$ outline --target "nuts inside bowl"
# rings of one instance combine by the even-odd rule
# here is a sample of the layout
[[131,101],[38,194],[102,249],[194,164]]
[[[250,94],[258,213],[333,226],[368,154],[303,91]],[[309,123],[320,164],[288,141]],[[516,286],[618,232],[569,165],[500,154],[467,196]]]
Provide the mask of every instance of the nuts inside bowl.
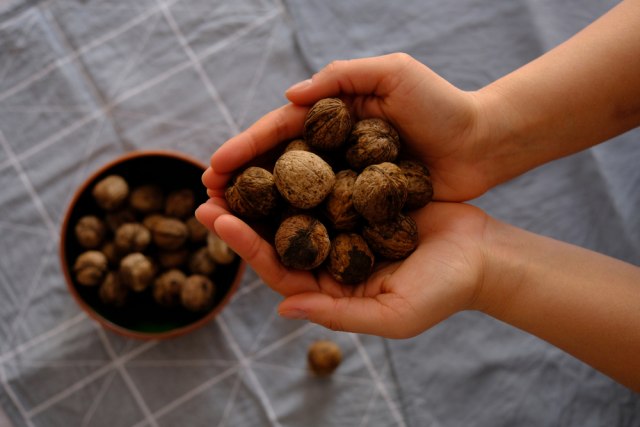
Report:
[[[198,225],[193,215],[196,206],[206,201],[207,196],[201,182],[201,176],[205,168],[198,162],[179,153],[154,151],[128,154],[111,162],[93,174],[78,190],[71,201],[63,223],[60,250],[63,271],[72,294],[83,309],[104,326],[124,335],[146,339],[160,339],[182,334],[201,326],[216,315],[228,301],[238,284],[244,270],[244,264],[236,254],[217,243],[216,253],[224,255],[224,263],[214,260],[209,253],[206,228]],[[183,298],[182,291],[192,276],[196,276],[192,290]]]

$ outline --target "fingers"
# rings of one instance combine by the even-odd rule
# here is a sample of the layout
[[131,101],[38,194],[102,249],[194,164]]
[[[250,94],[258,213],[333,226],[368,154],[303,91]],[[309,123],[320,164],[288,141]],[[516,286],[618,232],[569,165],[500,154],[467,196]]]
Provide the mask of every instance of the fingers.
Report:
[[[219,214],[213,223],[213,227],[217,235],[228,244],[231,249],[247,262],[256,273],[262,278],[264,282],[277,292],[286,296],[302,292],[317,291],[319,288],[313,275],[306,271],[288,270],[280,262],[274,248],[257,234],[252,228],[237,217],[227,214]],[[203,210],[198,212],[204,221],[209,221],[208,205],[202,205]]]
[[293,86],[286,91],[287,98],[294,103],[304,105],[309,105],[322,98],[336,96],[340,94],[351,95],[375,95],[382,97],[392,92],[394,86],[398,84],[399,76],[403,76],[405,68],[417,65],[417,61],[405,54],[396,53],[388,55],[375,57],[351,60],[334,61],[314,75],[312,79],[301,82]]
[[307,108],[288,104],[265,115],[245,131],[226,141],[211,157],[211,167],[212,171],[208,176],[214,188],[218,188],[220,182],[228,180],[229,174],[277,145],[283,141],[301,136]]
[[392,308],[404,305],[395,300],[401,298],[394,294],[381,294],[374,298],[352,297],[348,296],[336,297],[317,292],[308,292],[290,295],[279,305],[278,312],[282,317],[301,319],[306,319],[332,330],[370,334],[392,338],[407,338],[416,335],[422,331],[409,319],[403,318],[401,312]]

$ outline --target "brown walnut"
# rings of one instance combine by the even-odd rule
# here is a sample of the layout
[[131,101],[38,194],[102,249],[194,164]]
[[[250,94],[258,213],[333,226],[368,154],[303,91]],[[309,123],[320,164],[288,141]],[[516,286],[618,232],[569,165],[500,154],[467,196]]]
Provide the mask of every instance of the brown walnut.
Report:
[[108,270],[108,261],[106,256],[102,252],[95,250],[90,250],[80,254],[77,258],[74,264],[73,269],[76,280],[79,284],[86,286],[95,286],[100,284],[103,280]]
[[182,287],[183,287],[187,277],[181,270],[175,269],[170,269],[163,273],[154,280],[152,291],[154,300],[160,305],[166,307],[176,307],[180,302],[180,298]]
[[130,195],[129,201],[130,205],[134,210],[143,214],[150,214],[150,213],[162,211],[164,204],[164,195],[162,189],[156,185],[149,184],[147,185],[142,185],[133,189]]
[[142,292],[150,285],[155,275],[156,270],[152,260],[150,258],[139,252],[135,252],[124,257],[121,261],[119,270],[122,281],[134,292]]
[[109,272],[100,286],[98,293],[100,300],[105,304],[117,307],[121,307],[125,305],[128,299],[129,293],[129,288],[123,284],[117,272]]
[[322,150],[333,150],[341,146],[346,140],[351,130],[352,125],[352,121],[348,107],[339,98],[325,98],[316,102],[308,112],[304,124],[303,135],[305,139],[311,147]]
[[274,168],[274,180],[279,193],[293,206],[298,208],[307,209],[314,207],[320,204],[330,192],[335,181],[335,175],[330,165],[317,155],[310,152],[295,150],[282,154],[276,162]]
[[236,257],[235,252],[221,239],[212,233],[209,233],[207,237],[207,248],[209,255],[215,263],[224,265],[233,262]]
[[337,230],[353,230],[358,226],[361,218],[359,214],[354,208],[352,198],[354,185],[358,174],[352,170],[344,170],[337,173],[335,182],[332,190],[326,198],[323,206],[325,215],[333,228]]
[[203,275],[192,275],[187,278],[182,287],[180,297],[182,305],[188,310],[195,312],[200,312],[209,309],[214,304],[215,291],[216,291],[214,283],[207,277]]
[[184,247],[173,250],[162,250],[158,251],[156,255],[157,261],[162,268],[167,269],[177,268],[186,264],[190,253],[188,249]]
[[185,223],[188,229],[189,241],[195,243],[204,243],[206,240],[209,233],[208,229],[194,217],[190,217]]
[[432,200],[433,194],[433,189],[432,182],[429,170],[426,166],[419,162],[408,160],[404,160],[397,163],[407,180],[407,184],[408,196],[405,204],[405,208],[410,210],[419,208],[425,206]]
[[172,191],[168,194],[165,201],[164,212],[166,215],[179,218],[185,218],[194,214],[195,204],[195,195],[192,189],[181,189]]
[[392,162],[397,158],[400,147],[400,142],[399,137],[396,131],[389,123],[382,119],[376,118],[372,118],[359,121],[354,125],[349,139],[348,148],[346,152],[346,158],[351,167],[357,170],[361,170],[370,165],[386,162]]
[[193,253],[192,253],[188,261],[188,266],[191,273],[196,274],[200,274],[208,276],[213,273],[216,267],[216,264],[209,254],[208,247],[202,247]]
[[278,204],[279,196],[275,184],[273,175],[265,169],[253,166],[246,169],[241,173],[233,178],[229,186],[225,192],[225,197],[232,211],[243,217],[251,219],[263,218],[273,213]]
[[295,150],[306,151],[311,151],[311,147],[310,146],[307,142],[302,139],[297,139],[293,140],[287,144],[284,150],[284,152]]
[[398,166],[388,161],[380,164],[368,166],[359,175],[355,182],[352,199],[355,208],[369,223],[384,223],[394,218],[400,212],[404,205],[407,197],[407,180]]
[[287,267],[296,269],[309,270],[318,266],[325,260],[328,255],[330,247],[330,242],[327,230],[321,222],[312,216],[302,214],[289,217],[282,222],[275,235],[275,247],[282,263]]
[[349,284],[356,284],[365,281],[371,273],[374,263],[374,256],[364,238],[358,234],[354,233],[343,233],[338,235],[332,240],[331,247],[328,258],[327,271],[331,274],[333,278],[342,283]]
[[107,211],[112,211],[120,207],[126,200],[129,195],[129,187],[126,181],[120,175],[110,175],[97,182],[92,190],[92,194],[97,204],[103,209]]
[[136,222],[137,221],[135,213],[131,208],[127,207],[123,207],[111,212],[107,212],[105,216],[105,221],[110,231],[115,233],[116,230],[122,225],[126,223]]
[[78,243],[83,247],[87,249],[95,248],[101,245],[105,237],[107,229],[105,222],[96,216],[92,215],[86,215],[79,219],[74,229]]
[[326,376],[332,374],[340,364],[342,360],[342,353],[339,346],[334,342],[327,340],[318,340],[310,345],[308,349],[307,357],[310,370],[317,376]]
[[369,245],[375,253],[385,258],[392,260],[397,260],[405,258],[414,251],[418,244],[418,232],[416,222],[409,216],[400,214],[393,220],[387,223],[365,226],[363,230],[363,236]]
[[151,241],[151,234],[149,230],[140,223],[126,223],[117,228],[114,238],[114,243],[117,250],[122,253],[139,252],[145,250]]
[[181,247],[186,241],[188,237],[188,230],[186,225],[180,220],[173,218],[162,218],[155,222],[153,226],[152,237],[154,242],[159,248],[167,250],[175,250]]

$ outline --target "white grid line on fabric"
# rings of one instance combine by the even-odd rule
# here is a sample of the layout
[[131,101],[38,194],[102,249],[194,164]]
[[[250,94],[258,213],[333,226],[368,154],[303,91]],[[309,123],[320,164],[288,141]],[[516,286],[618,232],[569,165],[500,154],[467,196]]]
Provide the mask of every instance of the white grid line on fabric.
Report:
[[222,114],[225,121],[234,135],[239,133],[239,128],[227,107],[221,98],[217,90],[204,70],[200,61],[195,53],[188,43],[168,7],[163,0],[155,0],[161,10],[173,33],[184,51],[190,60],[192,65],[205,87],[207,92],[219,109]]
[[0,366],[5,363],[33,347],[45,341],[50,338],[52,338],[74,326],[82,321],[87,319],[86,315],[81,312],[73,317],[61,323],[57,326],[46,332],[31,339],[12,350],[0,355]]
[[43,259],[39,264],[31,284],[27,291],[27,295],[19,306],[17,314],[13,317],[7,340],[9,343],[9,348],[13,347],[16,336],[18,332],[18,328],[27,312],[33,297],[36,291],[42,283],[41,277],[45,266],[44,257],[49,257],[53,256],[52,250],[56,245],[56,241],[50,241],[47,246],[43,255]]
[[157,344],[154,340],[143,344],[130,352],[120,356],[116,359],[106,364],[101,368],[57,393],[51,396],[45,401],[28,411],[27,414],[30,418],[44,411],[75,392],[80,390],[90,383],[105,375],[114,369],[117,363],[125,363],[126,361],[151,348]]
[[15,170],[26,189],[26,190],[40,215],[54,242],[57,242],[59,237],[57,228],[53,220],[47,211],[41,199],[37,193],[33,185],[11,147],[5,138],[3,133],[0,129],[0,144],[4,149],[8,158],[8,161]]
[[224,427],[228,420],[231,415],[242,381],[241,375],[238,375],[234,382],[226,404],[221,418],[218,423],[218,427]]
[[23,418],[28,427],[33,427],[33,424],[27,414],[27,412],[11,388],[6,378],[5,367],[0,364],[0,381],[10,400],[16,408]]
[[267,417],[273,426],[281,426],[277,419],[276,414],[262,386],[255,375],[248,360],[242,352],[239,345],[227,325],[222,316],[218,316],[217,322],[221,329],[231,348],[231,349],[238,359],[241,367],[245,373],[248,382],[253,386],[253,390],[266,413]]
[[89,427],[93,416],[95,412],[98,408],[107,391],[111,385],[116,375],[116,371],[112,371],[108,376],[103,383],[94,400],[89,407],[82,420],[81,427]]
[[403,417],[390,395],[378,372],[374,366],[368,353],[365,347],[362,343],[359,336],[350,332],[349,336],[361,355],[367,369],[374,380],[376,387],[388,406],[394,419],[399,426],[406,427]]
[[[216,375],[178,398],[167,404],[157,411],[152,414],[157,419],[158,419],[172,411],[184,403],[203,392],[214,385],[228,377],[239,372],[240,368],[240,364],[235,364],[234,366],[227,369]],[[142,421],[131,427],[143,427],[146,423],[146,421]]]
[[[67,127],[58,131],[46,139],[17,155],[17,159],[22,161],[38,153],[48,147],[54,144],[83,126],[107,113],[111,109],[142,92],[162,83],[182,71],[186,70],[192,66],[191,60],[186,60],[185,62],[178,64],[161,74],[139,85],[134,87],[123,93],[103,108],[94,111],[71,124]],[[279,12],[277,11],[262,16],[246,26],[219,42],[214,44],[199,55],[198,59],[202,61],[233,43],[245,35],[267,23],[279,16]],[[0,170],[12,165],[8,161],[0,162]]]
[[[58,59],[22,81],[15,84],[10,88],[0,94],[0,102],[24,89],[39,80],[45,77],[54,70],[74,61],[83,54],[102,45],[144,22],[152,16],[161,12],[157,9],[153,8],[137,16],[123,25],[108,32],[79,48],[70,52],[68,55]],[[181,0],[167,0],[169,4],[173,4]],[[48,1],[40,6],[48,5]]]
[[281,337],[270,344],[264,347],[250,356],[250,359],[255,360],[263,357],[267,355],[273,351],[294,340],[303,335],[311,329],[318,326],[311,323],[307,323],[299,328]]
[[124,367],[122,362],[118,360],[118,357],[114,350],[105,333],[103,328],[96,325],[94,326],[103,345],[109,356],[114,363],[115,368],[122,378],[133,397],[138,407],[142,412],[149,425],[153,427],[159,427],[149,408],[140,392]]

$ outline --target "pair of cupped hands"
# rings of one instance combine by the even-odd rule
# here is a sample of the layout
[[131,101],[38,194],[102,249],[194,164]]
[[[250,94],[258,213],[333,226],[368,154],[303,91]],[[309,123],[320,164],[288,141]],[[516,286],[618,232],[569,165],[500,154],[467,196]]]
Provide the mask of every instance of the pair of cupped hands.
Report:
[[[493,219],[477,208],[462,202],[480,195],[497,183],[491,181],[492,161],[489,148],[482,143],[489,127],[481,98],[476,93],[459,90],[419,62],[404,54],[393,54],[380,57],[333,62],[312,77],[289,88],[285,93],[290,103],[265,115],[245,131],[225,142],[213,155],[203,178],[210,199],[196,210],[196,217],[222,239],[253,268],[266,284],[284,297],[277,311],[284,317],[308,320],[334,330],[372,334],[392,338],[407,338],[418,334],[461,310],[482,310],[487,303],[486,262]],[[355,119],[379,117],[391,123],[397,130],[409,155],[427,165],[431,172],[435,200],[411,214],[418,226],[419,246],[406,260],[382,264],[365,282],[355,286],[338,283],[329,274],[286,269],[281,263],[274,248],[242,220],[230,213],[224,198],[224,191],[231,176],[252,160],[278,145],[301,135],[306,113],[315,102],[326,97],[339,97],[349,106]]]

